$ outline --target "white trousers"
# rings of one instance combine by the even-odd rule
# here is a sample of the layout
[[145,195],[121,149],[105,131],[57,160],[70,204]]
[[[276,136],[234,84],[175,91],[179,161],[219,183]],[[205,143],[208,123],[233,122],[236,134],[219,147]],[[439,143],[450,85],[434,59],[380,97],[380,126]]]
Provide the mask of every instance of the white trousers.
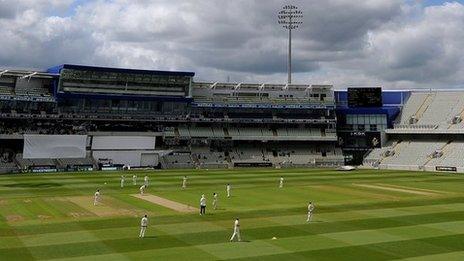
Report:
[[308,212],[307,218],[307,222],[310,222],[312,218],[312,212]]
[[236,236],[239,242],[240,240],[241,242],[240,229],[238,228],[233,230],[235,231],[234,232],[230,239],[230,241],[233,241]]
[[283,182],[280,182],[279,187],[279,188],[283,188]]
[[230,192],[231,191],[227,190],[227,197],[230,197]]
[[99,198],[94,198],[94,206],[97,205],[100,200]]
[[140,238],[143,238],[145,234],[146,228],[147,227],[141,227],[141,229],[139,235]]
[[213,209],[216,210],[217,208],[217,200],[213,200],[212,205],[213,203]]

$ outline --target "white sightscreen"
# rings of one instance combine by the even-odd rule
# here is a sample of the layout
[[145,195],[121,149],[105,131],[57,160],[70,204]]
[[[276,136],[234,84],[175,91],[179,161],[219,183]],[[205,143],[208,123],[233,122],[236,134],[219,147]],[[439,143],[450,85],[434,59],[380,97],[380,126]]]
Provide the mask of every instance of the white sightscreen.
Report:
[[108,150],[112,149],[119,150],[151,150],[155,149],[155,137],[139,136],[94,136],[92,144],[92,150]]
[[70,158],[86,158],[86,145],[87,135],[24,135],[24,141],[23,158],[28,159],[47,159]]

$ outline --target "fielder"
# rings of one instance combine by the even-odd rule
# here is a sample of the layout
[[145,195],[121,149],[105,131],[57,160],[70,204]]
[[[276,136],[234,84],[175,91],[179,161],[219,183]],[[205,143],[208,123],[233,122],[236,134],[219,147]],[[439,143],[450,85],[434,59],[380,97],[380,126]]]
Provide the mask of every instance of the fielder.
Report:
[[187,186],[187,176],[184,176],[183,178],[182,185],[182,189],[185,189]]
[[144,177],[144,183],[145,187],[148,187],[149,183],[149,179],[147,175]]
[[142,185],[139,190],[140,190],[140,194],[143,195],[144,195],[145,189],[146,189],[146,185]]
[[206,199],[204,194],[203,194],[200,199],[200,215],[204,215],[205,214],[206,206]]
[[212,205],[213,203],[213,209],[215,210],[217,209],[218,195],[217,193],[213,193],[213,200]]
[[137,186],[137,176],[134,174],[132,178],[133,182],[134,187],[136,184]]
[[237,218],[234,223],[234,230],[233,234],[230,239],[231,243],[236,236],[237,236],[237,238],[239,242],[241,241],[240,228],[239,218]]
[[123,188],[124,188],[124,185],[125,179],[124,175],[121,176],[120,187]]
[[280,179],[279,188],[283,188],[284,179],[281,175]]
[[98,188],[94,195],[94,206],[96,206],[101,200],[100,191]]
[[145,232],[148,225],[148,220],[147,215],[143,215],[145,216],[141,219],[141,227],[139,235],[139,238],[144,238]]
[[231,196],[231,192],[230,194],[231,190],[231,186],[232,185],[228,184],[226,186],[227,197],[229,198]]
[[307,221],[307,222],[311,222],[312,218],[312,213],[315,207],[312,203],[313,202],[309,202],[308,208]]

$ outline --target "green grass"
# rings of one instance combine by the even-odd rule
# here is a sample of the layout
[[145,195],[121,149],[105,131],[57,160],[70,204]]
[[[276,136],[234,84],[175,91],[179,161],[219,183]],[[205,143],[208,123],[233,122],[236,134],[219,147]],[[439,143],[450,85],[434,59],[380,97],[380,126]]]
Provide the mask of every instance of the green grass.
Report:
[[[339,172],[325,169],[237,169],[233,170],[179,170],[136,172],[107,172],[0,176],[0,260],[47,260],[51,259],[82,260],[215,260],[224,259],[299,260],[464,260],[464,175],[417,172],[362,170],[351,172]],[[150,175],[151,185],[148,192],[175,201],[197,207],[201,194],[206,194],[208,201],[207,216],[200,216],[196,213],[185,214],[130,196],[138,192],[139,186],[132,186],[132,174],[137,174],[141,183],[144,175]],[[228,243],[236,216],[241,218],[242,237],[246,242]],[[140,216],[145,213],[149,215],[150,225],[145,239],[138,239]],[[104,206],[92,207],[91,197],[97,188],[101,188]],[[316,204],[313,222],[306,224],[306,209],[308,200]],[[219,193],[219,210],[213,211],[211,205],[213,192]],[[232,198],[225,197],[225,183],[232,183]],[[187,190],[180,190],[183,175],[189,175]],[[126,185],[124,189],[119,188],[120,174],[126,174]],[[283,190],[278,188],[279,177],[284,175],[285,183]]]

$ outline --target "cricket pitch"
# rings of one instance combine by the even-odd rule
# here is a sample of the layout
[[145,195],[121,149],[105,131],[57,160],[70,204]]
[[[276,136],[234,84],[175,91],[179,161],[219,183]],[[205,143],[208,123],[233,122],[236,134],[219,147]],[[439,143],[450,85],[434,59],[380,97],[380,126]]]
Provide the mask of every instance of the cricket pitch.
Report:
[[155,204],[171,209],[178,212],[184,213],[188,213],[197,212],[198,210],[199,209],[184,204],[169,200],[164,198],[149,194],[139,195],[141,194],[132,194],[131,196],[148,201]]

